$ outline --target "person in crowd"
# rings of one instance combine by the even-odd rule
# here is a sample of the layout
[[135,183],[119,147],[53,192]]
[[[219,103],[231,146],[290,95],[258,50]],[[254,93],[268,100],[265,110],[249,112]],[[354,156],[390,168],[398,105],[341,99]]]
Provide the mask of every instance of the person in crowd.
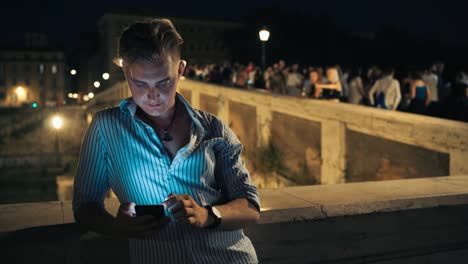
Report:
[[312,69],[310,72],[309,76],[310,82],[310,87],[307,93],[307,96],[311,98],[319,99],[321,91],[316,87],[316,85],[322,83],[321,77],[319,73],[316,69]]
[[369,93],[369,99],[371,104],[378,108],[386,109],[391,110],[396,110],[400,102],[401,98],[401,93],[399,81],[394,78],[394,74],[395,72],[393,68],[389,67],[383,71],[383,77],[376,81],[372,87]]
[[339,99],[341,95],[342,90],[342,86],[340,81],[338,72],[336,68],[332,67],[331,67],[327,69],[327,82],[317,83],[315,86],[317,90],[315,94],[319,94],[321,99],[327,100],[333,102],[339,102]]
[[302,86],[303,80],[302,74],[299,71],[299,65],[297,64],[293,64],[290,70],[287,75],[287,79],[286,84],[288,92],[289,95],[293,95],[297,96],[300,95]]
[[438,90],[437,86],[438,82],[438,77],[436,73],[432,70],[432,67],[428,67],[430,68],[426,69],[422,77],[423,80],[426,84],[431,94],[431,101],[428,110],[429,115],[434,116],[438,116],[440,115],[439,110],[440,106],[439,105],[438,94]]
[[362,100],[365,96],[365,93],[362,79],[361,74],[362,76],[362,69],[360,68],[355,68],[351,73],[349,79],[349,95],[348,102],[352,104],[361,104]]
[[363,97],[363,104],[368,106],[372,106],[371,102],[368,96],[371,89],[380,76],[380,69],[376,66],[372,66],[368,68],[366,73],[363,79],[363,85],[365,93],[365,97]]
[[427,114],[427,110],[429,105],[431,101],[431,93],[426,84],[422,79],[422,72],[414,72],[412,79],[412,84],[410,88],[411,98],[412,99],[409,111],[413,113],[420,114]]
[[466,73],[460,70],[456,75],[454,84],[452,88],[450,96],[447,100],[449,105],[448,114],[448,118],[455,120],[460,121],[468,122],[468,83]]

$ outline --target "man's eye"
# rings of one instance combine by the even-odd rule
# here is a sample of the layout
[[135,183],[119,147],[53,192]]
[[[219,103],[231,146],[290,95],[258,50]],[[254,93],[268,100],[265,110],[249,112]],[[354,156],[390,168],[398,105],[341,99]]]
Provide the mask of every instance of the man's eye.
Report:
[[160,87],[165,87],[171,83],[171,80],[167,80],[159,84]]

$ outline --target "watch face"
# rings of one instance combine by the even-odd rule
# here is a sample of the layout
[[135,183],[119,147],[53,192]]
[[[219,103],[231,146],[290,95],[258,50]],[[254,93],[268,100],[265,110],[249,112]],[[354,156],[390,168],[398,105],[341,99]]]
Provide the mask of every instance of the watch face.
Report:
[[212,207],[212,211],[214,215],[218,218],[222,218],[221,215],[221,214],[217,208],[216,207]]

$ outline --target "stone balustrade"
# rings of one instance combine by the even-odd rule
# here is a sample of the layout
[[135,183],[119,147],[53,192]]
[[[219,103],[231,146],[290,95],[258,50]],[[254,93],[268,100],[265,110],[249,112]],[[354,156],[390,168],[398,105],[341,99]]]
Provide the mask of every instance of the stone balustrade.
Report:
[[[255,152],[257,148],[272,143],[281,154],[284,169],[283,173],[300,185],[318,184],[328,184],[377,180],[468,174],[468,124],[425,116],[355,105],[273,94],[263,90],[250,90],[231,88],[197,81],[185,80],[179,84],[179,92],[196,108],[215,114],[229,125],[236,133],[244,145],[246,154]],[[121,82],[96,96],[87,108],[91,114],[105,107],[117,105],[119,101],[130,96],[129,88],[125,82]]]
[[[261,263],[390,263],[461,263],[468,255],[468,175],[359,183],[291,187],[260,190],[262,204],[261,218],[258,224],[250,226],[245,231],[254,243]],[[124,240],[111,240],[92,233],[83,233],[74,222],[70,201],[41,203],[15,204],[0,205],[0,246],[3,258],[19,263],[97,263],[104,261],[111,263],[128,263],[128,243]],[[106,199],[106,207],[114,216],[119,204],[116,199]]]

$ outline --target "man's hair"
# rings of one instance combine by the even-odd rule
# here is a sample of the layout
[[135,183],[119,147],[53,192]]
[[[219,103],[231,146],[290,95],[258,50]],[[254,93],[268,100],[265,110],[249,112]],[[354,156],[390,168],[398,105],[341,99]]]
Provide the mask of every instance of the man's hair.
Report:
[[383,70],[383,72],[382,72],[384,76],[387,76],[395,73],[395,69],[394,68],[390,66],[386,66]]
[[164,55],[169,55],[179,57],[180,55],[180,47],[183,42],[182,38],[169,19],[150,19],[148,20],[136,22],[125,29],[120,37],[118,44],[118,56],[117,61],[128,63],[132,63],[138,60],[144,60],[155,63]]

